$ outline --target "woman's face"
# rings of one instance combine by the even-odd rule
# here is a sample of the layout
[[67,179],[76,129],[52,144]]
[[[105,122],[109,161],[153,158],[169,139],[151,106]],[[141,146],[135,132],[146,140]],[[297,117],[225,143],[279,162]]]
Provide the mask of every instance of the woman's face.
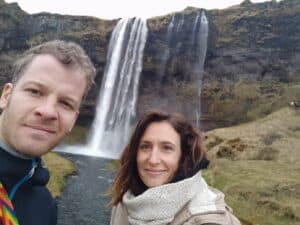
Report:
[[164,121],[160,122],[154,122],[149,125],[146,129],[140,141],[137,154],[137,163],[138,173],[141,179],[146,186],[150,188],[158,186],[169,183],[173,178],[178,168],[181,155],[180,138],[179,134],[175,130],[168,122]]

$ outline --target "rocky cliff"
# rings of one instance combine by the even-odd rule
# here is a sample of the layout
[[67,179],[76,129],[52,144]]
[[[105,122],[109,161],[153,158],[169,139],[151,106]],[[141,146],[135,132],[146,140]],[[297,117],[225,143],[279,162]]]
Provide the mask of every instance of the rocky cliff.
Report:
[[[216,10],[206,11],[209,23],[208,45],[201,99],[202,105],[202,123],[207,128],[218,126],[226,126],[259,118],[287,104],[293,99],[300,97],[299,74],[300,27],[296,24],[300,23],[300,1],[286,0],[278,3],[273,1],[259,4],[246,3],[223,10]],[[151,85],[146,85],[146,81],[152,79],[157,80],[155,72],[156,60],[159,56],[158,50],[167,25],[171,19],[171,15],[149,20],[150,34],[145,56],[145,65],[143,73],[142,92],[141,98],[148,97],[146,89]],[[182,99],[190,104],[189,98],[195,94],[196,89],[193,82],[184,79],[192,72],[187,65],[183,55],[173,58],[168,66],[177,65],[175,70],[166,70],[166,74],[169,78],[170,83],[177,84],[169,93],[178,93]],[[185,16],[188,26],[183,26],[182,35],[189,36],[191,24],[188,19],[195,17],[195,12],[200,9],[189,8],[184,11],[177,13]],[[181,37],[182,41],[188,37]]]
[[[256,4],[246,1],[240,5],[235,6],[222,10],[215,10],[205,11],[209,24],[207,55],[205,63],[201,99],[202,114],[201,119],[202,124],[205,129],[230,125],[258,118],[286,105],[292,100],[300,98],[300,25],[300,2],[296,0],[284,0],[278,3],[274,1]],[[198,101],[197,94],[198,88],[191,75],[193,73],[188,48],[191,32],[196,16],[202,9],[188,8],[183,11],[160,17],[152,18],[148,20],[149,31],[143,61],[143,69],[140,82],[140,91],[138,103],[138,114],[152,108],[162,108],[179,111],[194,119],[194,115],[191,111]],[[57,39],[71,40],[80,44],[87,52],[96,66],[98,71],[96,83],[83,107],[80,119],[80,123],[86,123],[92,120],[94,113],[94,106],[103,75],[109,38],[117,20],[102,20],[94,17],[72,16],[44,13],[35,14],[31,15],[25,12],[15,3],[8,4],[0,0],[0,85],[8,81],[11,73],[11,66],[15,58],[26,49],[32,46],[48,40]],[[166,33],[172,18],[183,18],[178,20],[182,23],[177,35],[172,37],[174,45],[166,46]],[[177,54],[170,54],[163,74],[159,73],[162,57],[161,48]]]

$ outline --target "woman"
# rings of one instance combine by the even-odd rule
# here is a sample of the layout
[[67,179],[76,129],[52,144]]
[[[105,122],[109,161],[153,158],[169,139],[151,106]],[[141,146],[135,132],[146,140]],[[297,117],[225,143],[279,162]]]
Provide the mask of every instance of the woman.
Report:
[[205,153],[205,149],[201,135],[197,131],[186,119],[177,114],[168,114],[164,112],[154,111],[146,114],[140,119],[133,133],[129,143],[122,154],[120,162],[120,166],[117,172],[116,178],[111,188],[112,203],[113,207],[110,225],[179,225],[183,224],[188,225],[212,224],[229,225],[237,225],[241,223],[231,214],[231,210],[224,201],[224,195],[218,190],[208,187],[204,179],[202,178],[200,170],[207,167],[208,163]]

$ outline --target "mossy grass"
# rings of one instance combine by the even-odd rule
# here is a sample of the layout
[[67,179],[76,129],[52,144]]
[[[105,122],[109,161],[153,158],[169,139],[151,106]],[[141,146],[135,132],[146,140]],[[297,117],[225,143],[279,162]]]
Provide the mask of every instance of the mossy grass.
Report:
[[74,164],[70,161],[62,157],[56,153],[47,153],[43,158],[47,167],[49,168],[50,174],[50,180],[48,184],[48,187],[50,191],[55,198],[60,196],[66,184],[65,182],[65,178],[69,175],[70,175],[76,172],[76,168]]
[[88,128],[81,126],[75,126],[70,133],[69,132],[63,140],[64,143],[72,145],[80,144],[84,144],[87,140],[88,132]]
[[[222,190],[225,194],[227,201],[244,225],[268,224],[277,225],[291,225],[300,224],[300,164],[299,160],[300,156],[299,148],[300,144],[299,132],[297,124],[300,124],[300,111],[291,107],[285,107],[271,114],[264,118],[244,124],[228,128],[216,129],[206,133],[206,139],[209,149],[208,153],[212,160],[210,168],[204,172],[204,175],[210,185]],[[235,157],[221,157],[217,154],[223,146],[231,147],[232,152],[235,153]],[[237,151],[231,143],[233,139],[245,144],[245,148],[241,151]],[[208,143],[217,139],[221,141],[213,145]]]

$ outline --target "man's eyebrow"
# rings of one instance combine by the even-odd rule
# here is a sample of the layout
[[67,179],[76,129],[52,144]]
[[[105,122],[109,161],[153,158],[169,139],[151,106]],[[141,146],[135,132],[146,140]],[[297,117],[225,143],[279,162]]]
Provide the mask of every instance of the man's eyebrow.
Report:
[[23,87],[27,85],[36,85],[40,87],[45,87],[43,84],[37,81],[26,81],[20,86]]

